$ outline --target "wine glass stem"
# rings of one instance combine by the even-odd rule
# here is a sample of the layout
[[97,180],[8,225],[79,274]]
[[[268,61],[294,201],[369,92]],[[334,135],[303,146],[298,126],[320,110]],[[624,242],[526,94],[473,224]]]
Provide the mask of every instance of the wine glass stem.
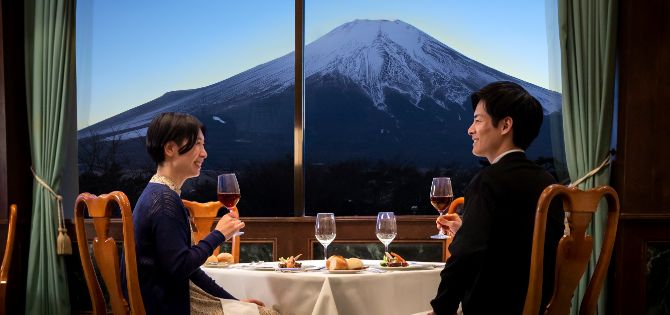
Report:
[[324,245],[324,260],[327,260],[327,245]]
[[384,244],[385,248],[385,252],[388,252],[388,247],[389,245],[388,244]]
[[[440,228],[438,234],[441,235],[445,235],[445,233],[444,233],[442,228]],[[445,212],[446,209],[442,211],[440,211],[440,216],[442,216],[446,213]]]

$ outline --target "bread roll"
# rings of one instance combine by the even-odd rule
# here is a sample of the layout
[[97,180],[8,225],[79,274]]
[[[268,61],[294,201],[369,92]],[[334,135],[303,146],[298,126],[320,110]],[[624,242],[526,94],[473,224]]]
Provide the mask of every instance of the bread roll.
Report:
[[225,253],[221,253],[217,256],[218,262],[223,263],[234,263],[234,260],[232,254],[223,252]]
[[331,255],[326,262],[326,268],[329,270],[346,270],[348,269],[348,265],[346,260],[341,256],[337,255]]
[[206,263],[218,263],[218,260],[216,256],[212,255],[207,258]]
[[356,258],[348,258],[347,260],[346,258],[347,265],[349,270],[358,270],[363,269],[364,266],[362,261],[360,259]]

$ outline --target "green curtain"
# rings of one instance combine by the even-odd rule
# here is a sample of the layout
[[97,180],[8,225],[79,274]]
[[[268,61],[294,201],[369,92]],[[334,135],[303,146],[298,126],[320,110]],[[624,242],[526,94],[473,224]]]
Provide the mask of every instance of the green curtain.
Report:
[[[64,132],[70,118],[67,114],[69,106],[76,106],[76,94],[72,93],[75,83],[75,0],[26,0],[25,5],[25,13],[26,45],[25,49],[28,116],[32,162],[35,173],[42,178],[58,193],[61,189],[61,180],[65,162],[66,142],[64,138],[73,136]],[[34,181],[32,216],[26,294],[26,314],[70,314],[70,306],[64,257],[56,255],[56,245],[58,208],[54,199],[47,190]]]
[[[598,166],[607,155],[610,148],[612,131],[614,91],[616,35],[617,23],[617,9],[615,0],[559,0],[559,26],[562,64],[563,122],[566,157],[570,177],[574,181]],[[586,273],[577,289],[573,302],[572,314],[576,314],[586,287],[595,266],[595,261],[602,245],[602,237],[606,216],[606,211],[598,211],[594,219],[589,232],[594,238],[594,248],[589,266]],[[578,188],[586,189],[609,184],[609,171],[603,171],[583,182]],[[605,314],[605,294],[601,293],[598,309],[598,314]]]

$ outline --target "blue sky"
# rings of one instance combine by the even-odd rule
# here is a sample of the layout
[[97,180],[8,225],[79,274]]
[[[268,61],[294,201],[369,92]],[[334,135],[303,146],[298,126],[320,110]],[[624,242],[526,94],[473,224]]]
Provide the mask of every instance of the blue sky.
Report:
[[[220,81],[257,65],[272,60],[294,50],[294,1],[279,0],[229,1],[202,0],[198,1],[156,0],[135,1],[117,0],[113,1],[79,1],[77,11],[78,128],[82,128],[152,100],[169,91],[198,88]],[[311,42],[339,25],[357,19],[399,19],[413,25],[460,52],[484,64],[519,78],[544,87],[549,87],[545,1],[531,0],[500,1],[496,0],[455,1],[451,0],[306,0],[306,43]]]

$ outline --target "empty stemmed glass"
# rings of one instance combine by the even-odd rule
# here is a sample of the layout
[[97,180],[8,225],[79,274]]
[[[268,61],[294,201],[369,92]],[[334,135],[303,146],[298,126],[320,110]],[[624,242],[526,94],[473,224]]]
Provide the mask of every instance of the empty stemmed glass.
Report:
[[316,218],[315,227],[315,236],[319,242],[323,245],[324,249],[324,259],[327,259],[327,246],[335,239],[336,235],[336,229],[335,218],[333,213],[318,213]]
[[[217,198],[229,211],[233,211],[241,196],[239,187],[237,179],[235,173],[226,173],[218,176],[217,191]],[[233,236],[239,236],[245,233],[241,231],[237,231]]]
[[[432,206],[438,211],[440,215],[443,215],[445,210],[448,208],[453,199],[453,192],[450,177],[435,177],[432,181],[430,193],[430,198]],[[449,237],[440,229],[439,233],[435,235],[431,236],[431,238],[436,239],[445,239]]]
[[377,238],[384,244],[385,248],[385,252],[388,252],[388,247],[397,235],[397,229],[396,220],[393,212],[380,212],[377,217],[376,226],[375,230]]

